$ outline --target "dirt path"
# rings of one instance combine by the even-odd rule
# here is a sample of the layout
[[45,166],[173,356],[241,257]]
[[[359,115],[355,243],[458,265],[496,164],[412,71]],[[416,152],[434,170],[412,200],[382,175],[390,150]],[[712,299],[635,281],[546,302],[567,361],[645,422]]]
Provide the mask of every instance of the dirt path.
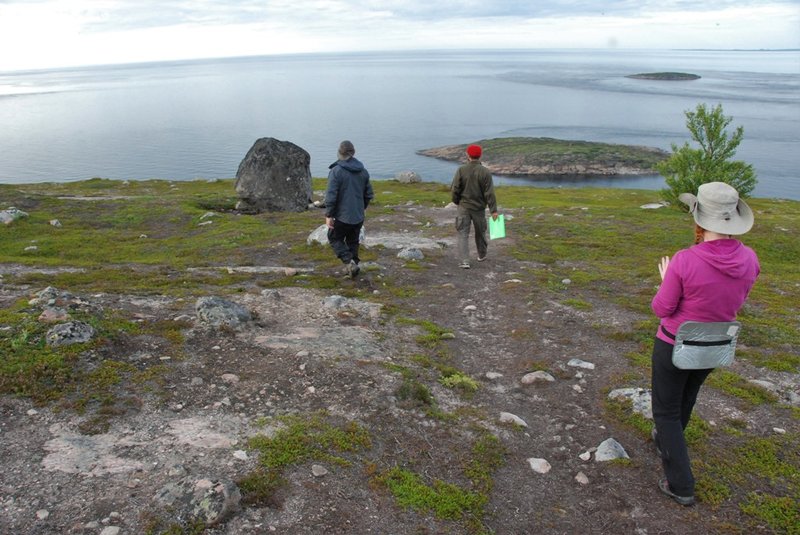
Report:
[[[172,355],[168,341],[153,335],[125,335],[83,358],[88,368],[111,359],[144,368],[156,362],[164,369],[162,379],[145,388],[116,388],[111,408],[90,402],[83,413],[56,406],[37,407],[25,399],[0,397],[0,533],[94,533],[103,534],[164,533],[174,523],[190,534],[199,496],[217,502],[226,519],[205,533],[327,533],[471,533],[483,529],[500,534],[559,533],[705,533],[724,523],[739,524],[741,512],[708,507],[682,508],[659,494],[656,485],[661,469],[648,439],[608,415],[604,403],[609,388],[647,386],[646,371],[634,368],[623,355],[635,349],[630,342],[612,340],[604,332],[631,331],[642,317],[607,302],[596,300],[590,313],[556,302],[535,280],[536,258],[520,262],[506,254],[513,238],[492,242],[488,260],[459,270],[453,248],[426,251],[420,269],[405,268],[395,249],[379,248],[378,260],[355,281],[342,280],[340,289],[365,288],[380,295],[389,276],[395,286],[417,288],[416,295],[392,297],[393,312],[373,302],[333,297],[342,292],[297,286],[266,290],[254,284],[230,299],[249,309],[255,320],[237,329],[212,329],[197,322],[194,299],[105,294],[85,297],[95,305],[142,322],[185,322],[182,355]],[[272,418],[288,414],[310,415],[319,413],[337,425],[355,422],[369,432],[370,445],[340,454],[347,465],[327,459],[304,460],[283,470],[286,482],[266,503],[241,505],[237,499],[237,482],[258,468],[258,452],[249,447],[248,438],[260,434],[275,436],[281,426]],[[471,489],[465,469],[474,453],[470,446],[486,431],[497,437],[504,453],[503,465],[492,471],[483,517],[477,523],[437,518],[434,513],[401,507],[378,477],[396,466],[416,473],[430,486],[437,480]],[[371,232],[396,232],[398,221],[433,222],[427,234],[452,240],[452,210],[398,207],[396,217],[372,221]],[[631,460],[599,463],[585,455],[611,436],[623,445]],[[708,421],[731,415],[732,409],[718,393],[705,389],[698,410]],[[476,392],[467,395],[440,383],[444,366],[457,370],[478,384]],[[407,377],[427,388],[435,402],[415,405],[400,394]],[[5,286],[2,291],[5,304],[42,289]],[[756,426],[797,428],[797,421],[758,423],[758,414],[735,413]],[[551,374],[553,381],[522,384],[522,377],[538,368]],[[553,467],[545,474],[531,470],[528,458],[543,458]],[[425,344],[426,324],[451,334]],[[527,428],[501,423],[501,412],[518,416]],[[592,370],[568,365],[573,358],[595,365]]]

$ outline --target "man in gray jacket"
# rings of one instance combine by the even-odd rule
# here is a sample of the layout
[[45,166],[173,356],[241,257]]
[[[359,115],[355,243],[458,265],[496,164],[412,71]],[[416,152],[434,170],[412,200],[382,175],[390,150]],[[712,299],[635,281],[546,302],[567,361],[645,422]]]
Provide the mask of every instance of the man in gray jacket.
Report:
[[458,206],[458,211],[455,224],[458,235],[458,245],[461,262],[460,268],[470,269],[468,250],[468,243],[470,228],[474,225],[478,262],[482,261],[486,258],[488,246],[486,237],[487,223],[485,212],[487,205],[494,220],[498,218],[497,205],[493,185],[492,174],[479,162],[483,151],[479,145],[469,145],[466,150],[468,162],[457,169],[451,185],[451,194],[452,202]]
[[354,279],[359,273],[359,237],[365,217],[365,210],[374,196],[368,172],[362,163],[354,157],[355,151],[353,144],[346,140],[341,142],[338,151],[338,160],[329,166],[328,184],[325,199],[325,213],[328,230],[328,239],[336,255],[347,267],[347,273]]

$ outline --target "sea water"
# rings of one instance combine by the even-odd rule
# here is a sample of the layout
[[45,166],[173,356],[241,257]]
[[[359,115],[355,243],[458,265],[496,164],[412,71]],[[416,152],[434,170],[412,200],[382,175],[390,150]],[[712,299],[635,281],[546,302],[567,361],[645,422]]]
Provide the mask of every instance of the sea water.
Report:
[[[311,175],[325,177],[341,140],[349,138],[374,178],[391,178],[400,171],[414,170],[426,181],[449,183],[457,164],[417,155],[416,150],[497,137],[535,136],[652,146],[666,150],[690,141],[685,114],[704,102],[709,108],[721,103],[725,115],[731,117],[730,132],[741,125],[745,135],[735,157],[753,165],[759,180],[754,196],[800,199],[798,173],[800,138],[800,51],[570,50],[441,51],[270,56],[0,73],[0,183],[84,180],[88,178],[193,180],[234,177],[241,160],[257,138],[270,137],[293,142],[311,153]],[[497,183],[548,186],[608,186],[656,189],[664,187],[663,177],[656,176],[543,180],[496,177]],[[657,81],[626,78],[631,73],[683,71],[702,76],[695,81]]]

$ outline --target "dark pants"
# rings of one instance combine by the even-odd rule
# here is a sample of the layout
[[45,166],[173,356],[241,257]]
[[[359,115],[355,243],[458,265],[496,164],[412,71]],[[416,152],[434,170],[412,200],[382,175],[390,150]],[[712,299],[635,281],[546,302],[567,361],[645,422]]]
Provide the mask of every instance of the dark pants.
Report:
[[357,263],[360,262],[358,254],[359,250],[359,237],[363,222],[356,224],[350,224],[335,220],[333,229],[328,229],[328,240],[336,255],[343,263],[349,264],[352,259]]
[[680,370],[672,364],[673,345],[656,338],[652,356],[652,402],[653,414],[657,432],[657,445],[662,453],[662,466],[672,491],[679,496],[694,496],[695,483],[684,435],[684,431],[689,421],[700,388],[712,369],[694,370]]
[[474,238],[478,257],[482,258],[486,256],[488,247],[488,243],[486,238],[487,224],[485,209],[479,211],[466,209],[459,206],[455,224],[458,235],[458,243],[459,255],[462,262],[467,262],[469,259],[469,237],[470,229],[474,226],[475,235]]

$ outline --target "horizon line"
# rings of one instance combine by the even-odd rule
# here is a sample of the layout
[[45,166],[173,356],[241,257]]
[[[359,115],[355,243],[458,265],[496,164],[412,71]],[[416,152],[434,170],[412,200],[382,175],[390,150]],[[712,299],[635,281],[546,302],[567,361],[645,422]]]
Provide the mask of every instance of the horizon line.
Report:
[[487,53],[509,51],[544,51],[567,50],[576,51],[581,50],[596,51],[671,51],[724,52],[799,52],[800,48],[645,48],[633,47],[629,48],[609,47],[539,47],[517,48],[497,47],[499,48],[432,48],[410,49],[376,50],[353,50],[306,52],[220,56],[122,62],[118,63],[100,63],[78,64],[65,66],[4,70],[0,70],[0,75],[10,75],[42,72],[63,71],[89,69],[100,69],[112,67],[131,67],[162,64],[196,63],[220,61],[265,58],[329,56],[392,54],[407,54],[431,52],[436,53]]

